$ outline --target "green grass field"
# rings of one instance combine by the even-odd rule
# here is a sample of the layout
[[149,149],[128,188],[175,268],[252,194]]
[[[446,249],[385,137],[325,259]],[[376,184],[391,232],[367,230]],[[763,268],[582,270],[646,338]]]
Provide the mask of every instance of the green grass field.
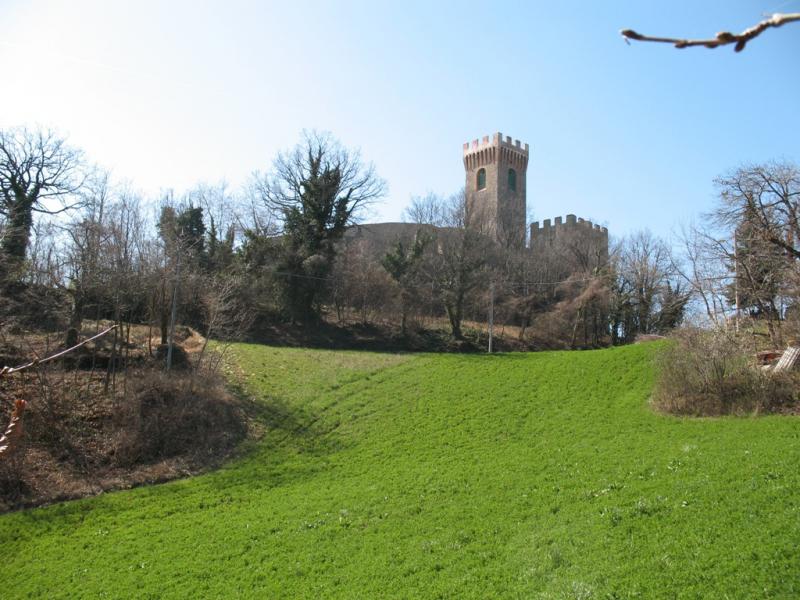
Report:
[[800,596],[800,421],[790,417],[681,419],[654,414],[647,404],[653,381],[652,356],[658,345],[640,345],[596,351],[498,355],[396,355],[287,349],[242,345],[235,350],[251,391],[262,400],[265,437],[222,470],[200,477],[0,517],[0,597],[7,598],[755,598]]

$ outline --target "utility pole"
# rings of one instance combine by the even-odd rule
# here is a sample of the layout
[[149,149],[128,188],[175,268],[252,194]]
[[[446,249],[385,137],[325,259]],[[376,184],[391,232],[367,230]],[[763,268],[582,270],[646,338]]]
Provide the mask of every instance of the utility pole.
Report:
[[177,309],[177,302],[179,282],[180,272],[180,254],[181,256],[180,246],[178,246],[176,261],[176,265],[174,286],[171,311],[169,331],[167,356],[166,359],[166,370],[169,371],[172,365],[175,325]]
[[735,329],[736,333],[739,333],[740,310],[739,307],[740,303],[739,294],[738,267],[738,258],[737,235],[736,228],[734,228],[734,233],[733,237],[734,245],[734,280],[735,302]]
[[490,284],[490,304],[488,317],[489,323],[488,351],[489,355],[492,353],[493,337],[494,304],[495,285],[493,281]]

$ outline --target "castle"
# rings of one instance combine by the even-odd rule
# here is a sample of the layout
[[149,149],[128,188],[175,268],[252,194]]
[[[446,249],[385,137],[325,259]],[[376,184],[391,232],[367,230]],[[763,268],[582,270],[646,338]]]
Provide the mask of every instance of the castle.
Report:
[[[463,162],[466,174],[465,190],[466,198],[466,227],[480,230],[502,245],[525,247],[526,229],[526,179],[529,156],[529,146],[499,132],[492,135],[463,144]],[[529,248],[535,256],[544,256],[568,252],[581,263],[579,267],[589,269],[601,266],[608,260],[608,229],[568,213],[564,222],[560,216],[555,218],[553,224],[550,219],[530,224]]]
[[[529,241],[526,245],[527,186],[526,180],[530,146],[498,132],[464,144],[462,155],[465,173],[466,226],[485,234],[503,246],[521,248],[527,247],[535,258],[548,259],[561,264],[561,275],[566,276],[577,270],[591,271],[603,266],[608,261],[608,229],[568,213],[563,221],[561,216],[530,224]],[[354,226],[347,235],[351,239],[366,236],[384,246],[400,236],[413,236],[418,226],[410,223],[380,223]]]

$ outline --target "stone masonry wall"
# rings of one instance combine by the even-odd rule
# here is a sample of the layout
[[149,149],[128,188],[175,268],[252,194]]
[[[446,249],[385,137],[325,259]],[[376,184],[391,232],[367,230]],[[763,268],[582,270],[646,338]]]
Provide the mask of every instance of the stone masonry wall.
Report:
[[572,214],[568,214],[565,221],[560,216],[555,218],[554,223],[548,218],[541,223],[537,222],[530,224],[530,248],[533,255],[546,256],[555,253],[569,253],[581,262],[585,262],[585,266],[590,269],[605,265],[608,261],[608,229]]

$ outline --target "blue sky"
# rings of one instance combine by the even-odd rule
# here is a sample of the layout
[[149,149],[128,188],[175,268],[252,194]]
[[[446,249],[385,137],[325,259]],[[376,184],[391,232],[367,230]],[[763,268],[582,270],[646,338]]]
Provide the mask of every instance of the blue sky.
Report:
[[643,227],[665,236],[680,222],[695,219],[714,204],[713,178],[744,163],[784,158],[800,163],[800,24],[766,32],[738,55],[730,48],[677,50],[662,44],[625,44],[617,31],[627,27],[648,34],[708,37],[723,29],[739,32],[773,11],[800,12],[800,0],[689,2],[381,2],[377,1],[293,2],[20,1],[0,0],[0,70],[3,74],[0,127],[38,124],[56,128],[95,160],[149,195],[170,187],[179,192],[198,182],[228,181],[235,189],[254,170],[268,168],[276,153],[297,143],[303,129],[326,129],[374,163],[389,185],[388,197],[375,210],[372,220],[397,220],[412,195],[453,192],[463,185],[461,143],[499,131],[531,144],[527,199],[537,220],[572,213],[606,224],[618,236]]

